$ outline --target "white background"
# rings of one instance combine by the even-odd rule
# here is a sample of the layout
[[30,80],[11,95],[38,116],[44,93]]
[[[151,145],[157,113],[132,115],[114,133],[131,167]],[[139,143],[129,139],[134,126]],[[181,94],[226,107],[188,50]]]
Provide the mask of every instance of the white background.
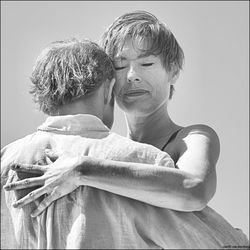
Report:
[[[166,23],[173,32],[184,51],[186,60],[184,69],[176,86],[176,91],[170,104],[169,111],[174,121],[180,125],[184,126],[196,123],[203,123],[213,127],[220,137],[221,147],[221,154],[217,167],[218,179],[217,192],[209,205],[222,215],[235,227],[241,228],[249,236],[249,146],[249,11],[249,3],[237,1],[188,2],[140,1],[115,2],[101,1],[88,2],[81,1],[71,2],[63,1],[47,2],[1,2],[1,147],[34,131],[46,116],[36,110],[29,92],[29,77],[36,58],[42,49],[50,42],[74,36],[86,38],[98,41],[101,35],[116,17],[133,10],[145,10],[155,14],[158,18]],[[126,136],[126,127],[122,112],[117,108],[115,114],[115,121],[113,131]]]

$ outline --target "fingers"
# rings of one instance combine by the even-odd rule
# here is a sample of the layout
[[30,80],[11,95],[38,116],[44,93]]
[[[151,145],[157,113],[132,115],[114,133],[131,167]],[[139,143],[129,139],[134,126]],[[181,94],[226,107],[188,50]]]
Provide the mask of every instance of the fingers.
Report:
[[43,187],[41,188],[40,188],[29,193],[29,194],[17,201],[12,204],[14,208],[21,208],[25,205],[26,205],[31,202],[34,201],[41,196],[46,193],[47,189]]
[[50,204],[59,198],[60,198],[60,193],[58,193],[55,191],[54,191],[45,198],[43,200],[39,205],[36,210],[32,212],[31,217],[35,217],[42,213]]
[[44,184],[44,178],[42,177],[32,177],[34,178],[29,178],[22,180],[6,184],[3,188],[7,191],[14,190],[23,189],[36,186],[40,186]]
[[48,167],[47,165],[37,165],[33,164],[17,163],[13,163],[15,164],[11,165],[11,169],[18,172],[22,172],[35,173],[42,174],[40,173],[45,173]]
[[37,208],[39,205],[39,201],[38,200],[34,200],[34,202]]

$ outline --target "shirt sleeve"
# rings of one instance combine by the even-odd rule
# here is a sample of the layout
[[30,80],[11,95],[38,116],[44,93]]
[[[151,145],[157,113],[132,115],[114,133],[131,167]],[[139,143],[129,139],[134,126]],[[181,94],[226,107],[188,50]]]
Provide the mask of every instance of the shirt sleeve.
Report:
[[174,163],[174,162],[168,153],[160,151],[157,155],[157,156],[155,160],[155,165],[160,166],[166,167],[175,168]]

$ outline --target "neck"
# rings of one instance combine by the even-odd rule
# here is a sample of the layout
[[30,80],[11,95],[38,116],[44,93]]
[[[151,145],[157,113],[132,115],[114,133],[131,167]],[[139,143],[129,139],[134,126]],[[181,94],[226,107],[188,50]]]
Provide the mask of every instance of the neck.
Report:
[[51,115],[57,115],[61,116],[66,115],[88,114],[93,115],[103,120],[103,111],[99,106],[97,103],[94,102],[93,103],[91,99],[87,100],[81,99],[79,97],[79,100],[77,100],[68,104],[66,104],[58,108],[57,112],[56,112]]
[[174,130],[176,130],[179,126],[173,123],[168,114],[167,107],[165,104],[156,110],[152,113],[144,116],[135,116],[131,114],[126,114],[126,119],[128,130],[128,137],[135,141],[146,143],[150,144],[156,147],[161,148],[165,144],[166,140],[170,137]]

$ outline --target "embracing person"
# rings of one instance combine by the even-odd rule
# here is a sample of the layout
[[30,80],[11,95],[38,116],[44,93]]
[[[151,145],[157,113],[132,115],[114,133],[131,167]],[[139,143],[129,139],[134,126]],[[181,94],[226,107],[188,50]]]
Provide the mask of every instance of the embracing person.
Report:
[[[216,192],[216,164],[219,156],[220,146],[219,139],[215,131],[207,125],[197,124],[185,127],[175,124],[168,112],[168,105],[174,91],[174,85],[183,66],[184,54],[172,32],[152,14],[144,11],[136,11],[123,15],[116,19],[103,35],[101,45],[112,61],[115,70],[114,74],[89,82],[90,77],[108,74],[103,62],[91,64],[91,59],[81,61],[84,56],[76,50],[71,55],[64,51],[68,47],[63,42],[46,52],[37,63],[32,79],[34,86],[33,93],[42,110],[50,116],[36,133],[7,146],[2,151],[2,175],[6,180],[5,191],[9,201],[14,202],[13,206],[9,205],[13,218],[18,218],[24,222],[16,231],[16,235],[22,235],[21,244],[27,248],[162,248],[221,248],[229,246],[249,247],[248,238],[242,232],[231,225],[220,215],[207,205]],[[113,92],[118,105],[125,113],[128,129],[128,139],[109,132],[113,122]],[[65,60],[46,61],[43,58],[54,52]],[[103,73],[91,71],[101,68]],[[28,231],[22,231],[26,224]],[[89,50],[92,56],[96,55],[93,51]],[[79,57],[77,65],[74,60]]]

